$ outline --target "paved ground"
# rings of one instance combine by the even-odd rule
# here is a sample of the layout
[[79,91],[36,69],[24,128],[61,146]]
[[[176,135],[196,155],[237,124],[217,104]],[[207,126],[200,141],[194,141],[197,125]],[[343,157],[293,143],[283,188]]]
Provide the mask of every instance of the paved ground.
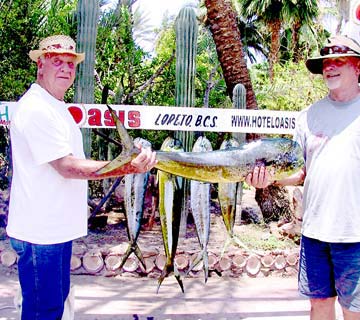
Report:
[[[72,281],[75,285],[76,313],[75,320],[238,320],[242,319],[251,320],[302,320],[309,319],[309,306],[308,301],[298,295],[296,279],[271,277],[263,278],[221,278],[214,276],[205,284],[202,278],[190,278],[184,279],[185,293],[183,294],[174,278],[166,278],[157,295],[157,280],[146,278],[128,278],[124,277],[108,278],[97,276],[83,276],[77,275],[72,277]],[[18,315],[13,306],[13,299],[17,286],[16,273],[6,275],[0,273],[0,320],[18,320]],[[339,315],[338,320],[343,319]]]
[[[211,277],[205,285],[203,278],[184,278],[185,293],[183,294],[173,277],[165,279],[157,295],[157,279],[121,277],[117,278],[110,278],[76,275],[71,278],[75,286],[76,308],[76,320],[108,320],[112,319],[121,320],[186,320],[190,319],[199,320],[231,320],[235,319],[260,320],[270,319],[275,320],[299,320],[308,319],[308,301],[298,296],[296,278],[279,278],[275,277],[263,278],[220,278],[216,276]],[[0,320],[18,320],[16,311],[12,308],[12,301],[17,285],[16,274],[0,275]]]

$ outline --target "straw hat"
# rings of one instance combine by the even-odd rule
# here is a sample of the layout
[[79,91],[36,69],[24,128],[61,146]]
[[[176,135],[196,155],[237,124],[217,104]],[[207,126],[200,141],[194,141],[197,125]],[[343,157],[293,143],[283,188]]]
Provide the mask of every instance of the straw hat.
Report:
[[309,58],[306,62],[306,66],[311,73],[318,74],[323,74],[323,59],[331,58],[346,57],[356,57],[360,58],[360,46],[355,40],[351,38],[346,36],[342,36],[338,35],[339,36],[334,36],[329,38],[327,43],[320,51],[320,56],[312,58]]
[[76,53],[75,48],[76,50],[76,44],[74,40],[70,37],[65,35],[55,35],[43,39],[39,44],[39,49],[35,50],[31,50],[29,53],[30,59],[36,62],[41,55],[48,53],[66,54],[70,54],[76,56],[76,62],[79,63],[85,59],[85,53]]

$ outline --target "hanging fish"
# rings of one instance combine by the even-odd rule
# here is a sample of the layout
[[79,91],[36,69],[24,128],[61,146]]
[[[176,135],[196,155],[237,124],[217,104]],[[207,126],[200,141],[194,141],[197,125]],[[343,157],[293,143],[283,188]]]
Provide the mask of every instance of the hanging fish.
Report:
[[[222,216],[228,236],[222,251],[222,255],[225,252],[230,243],[234,243],[243,247],[247,248],[238,238],[234,233],[234,227],[236,215],[236,211],[237,197],[240,196],[241,198],[241,192],[239,192],[242,187],[241,182],[219,182],[218,185],[218,197]],[[230,138],[223,141],[220,147],[220,150],[230,150],[234,148],[238,148],[240,145],[238,141],[234,138]]]
[[[157,291],[157,293],[164,279],[173,273],[181,289],[183,293],[184,291],[183,283],[179,273],[174,263],[178,243],[180,226],[183,188],[183,178],[162,171],[158,171],[159,203],[159,211],[166,261],[165,265],[159,278]],[[163,143],[161,149],[171,153],[181,152],[183,149],[179,140],[168,137]]]
[[[296,172],[304,166],[304,162],[302,150],[298,143],[292,140],[284,138],[267,138],[240,145],[239,147],[226,150],[219,150],[203,152],[177,152],[157,151],[156,154],[157,163],[155,167],[162,171],[193,180],[213,183],[226,182],[236,182],[243,181],[248,174],[252,172],[255,166],[264,165],[273,176],[274,180],[280,180]],[[110,108],[111,113],[115,122],[124,148],[119,156],[101,169],[96,172],[98,176],[105,177],[116,173],[119,168],[130,161],[139,153],[139,149],[135,147],[131,138],[117,116]]]
[[[144,209],[144,202],[146,189],[149,177],[149,173],[148,173],[129,174],[125,175],[124,180],[125,180],[124,187],[124,193],[125,213],[127,225],[127,233],[129,241],[129,245],[123,257],[119,268],[121,269],[132,252],[135,254],[145,269],[146,267],[142,253],[137,243],[138,236],[139,236]],[[137,144],[140,144],[144,148],[151,148],[151,142],[141,138],[137,138],[133,141]]]
[[[208,255],[207,248],[210,232],[210,185],[211,184],[195,180],[190,180],[190,197],[191,201],[190,203],[198,238],[200,245],[201,251],[191,264],[188,270],[188,274],[202,259],[205,278],[205,282],[207,282],[209,270],[208,265]],[[212,147],[210,141],[204,136],[200,136],[195,143],[192,150],[194,152],[207,152],[212,151]]]

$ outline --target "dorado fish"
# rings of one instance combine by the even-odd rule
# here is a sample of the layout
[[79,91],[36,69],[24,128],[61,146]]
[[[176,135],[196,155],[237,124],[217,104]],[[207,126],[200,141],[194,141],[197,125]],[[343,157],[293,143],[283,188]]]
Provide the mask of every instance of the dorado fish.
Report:
[[[136,174],[128,174],[124,176],[125,182],[124,197],[126,221],[127,223],[127,233],[129,241],[129,246],[123,257],[119,268],[121,269],[132,252],[135,254],[145,269],[146,267],[142,253],[137,243],[137,240],[140,232],[141,222],[143,217],[144,207],[144,199],[149,176],[149,173],[140,173]],[[133,141],[143,147],[147,148],[151,147],[151,143],[145,139],[137,138]]]
[[[265,166],[272,175],[275,180],[279,180],[294,173],[304,166],[303,152],[297,142],[284,138],[264,138],[226,150],[217,150],[208,152],[178,152],[156,151],[157,164],[154,166],[159,170],[190,179],[213,183],[226,182],[235,182],[244,181],[247,174],[252,172],[255,166]],[[117,171],[120,167],[129,162],[140,152],[135,146],[131,138],[123,125],[115,113],[109,108],[116,125],[118,131],[124,148],[120,155],[95,173],[101,177],[105,177]]]
[[[242,187],[241,182],[222,182],[218,184],[218,197],[222,216],[223,220],[227,233],[227,238],[223,247],[222,254],[226,251],[227,247],[232,243],[234,243],[243,247],[248,250],[249,250],[238,238],[234,233],[234,227],[236,215],[236,211],[237,197],[241,195]],[[236,139],[232,138],[223,141],[220,147],[221,150],[227,150],[239,147],[239,143]]]
[[[184,292],[183,282],[182,281],[179,273],[174,263],[178,243],[181,215],[181,208],[183,188],[183,178],[170,174],[166,172],[158,171],[159,201],[159,211],[164,248],[166,259],[165,265],[159,278],[157,292],[158,292],[161,285],[165,277],[166,277],[173,273],[183,292]],[[179,140],[168,137],[163,143],[161,149],[166,150],[170,153],[184,150],[183,149]]]
[[[233,234],[233,227],[235,222],[236,204],[237,191],[239,184],[238,182],[230,182],[226,183],[218,183],[218,196],[222,217],[228,234],[231,238]],[[221,150],[228,150],[234,148],[239,147],[238,141],[234,139],[229,139],[223,141],[220,147]]]
[[[210,185],[211,184],[195,180],[190,180],[190,201],[192,213],[201,251],[191,264],[188,270],[188,274],[199,262],[203,261],[203,267],[205,278],[205,283],[207,282],[209,270],[208,269],[208,257],[207,248],[210,232]],[[212,147],[210,142],[205,136],[200,136],[196,141],[191,151],[196,152],[212,151]]]

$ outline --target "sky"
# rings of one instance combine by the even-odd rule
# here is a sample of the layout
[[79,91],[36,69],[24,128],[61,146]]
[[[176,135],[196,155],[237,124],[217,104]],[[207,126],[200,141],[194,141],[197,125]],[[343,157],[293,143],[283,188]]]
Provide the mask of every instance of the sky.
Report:
[[[164,14],[167,14],[167,16],[175,16],[180,12],[181,8],[187,5],[193,5],[198,3],[198,0],[137,0],[134,6],[135,10],[138,6],[144,14],[148,16],[149,20],[149,25],[154,28],[160,27]],[[152,51],[154,42],[150,42],[141,44],[143,48],[147,51]]]
[[175,15],[179,12],[182,7],[188,4],[193,4],[199,2],[196,0],[137,0],[134,7],[140,6],[141,10],[143,10],[146,15],[148,12],[151,19],[151,23],[156,26],[160,24],[163,16],[167,11],[169,15]]

